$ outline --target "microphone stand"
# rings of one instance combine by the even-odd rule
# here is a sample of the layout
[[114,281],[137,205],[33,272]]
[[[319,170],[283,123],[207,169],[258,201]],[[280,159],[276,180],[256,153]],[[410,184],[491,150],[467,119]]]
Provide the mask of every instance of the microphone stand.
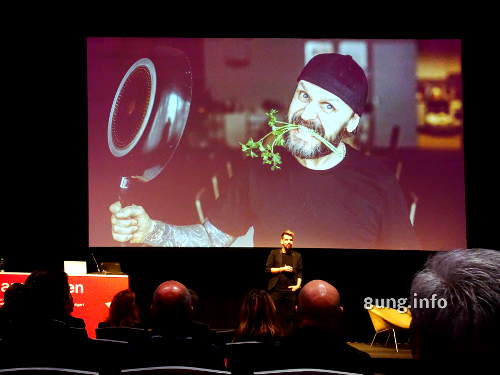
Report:
[[90,253],[91,256],[95,264],[97,269],[97,273],[101,274],[104,273],[99,265],[99,264],[96,259],[93,253]]

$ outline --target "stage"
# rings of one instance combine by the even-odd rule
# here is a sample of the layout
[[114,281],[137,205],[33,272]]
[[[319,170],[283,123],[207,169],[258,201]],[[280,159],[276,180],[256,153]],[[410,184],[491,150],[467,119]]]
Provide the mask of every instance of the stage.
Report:
[[413,359],[412,352],[410,345],[406,343],[398,343],[398,352],[396,352],[394,345],[390,343],[386,346],[382,344],[374,344],[371,348],[369,343],[353,342],[349,342],[348,344],[357,349],[367,353],[373,358],[383,358],[406,359]]

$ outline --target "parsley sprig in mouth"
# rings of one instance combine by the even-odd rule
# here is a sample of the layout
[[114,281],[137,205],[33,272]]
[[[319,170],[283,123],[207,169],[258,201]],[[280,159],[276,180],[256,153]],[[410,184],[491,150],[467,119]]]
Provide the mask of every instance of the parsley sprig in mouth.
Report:
[[[313,130],[305,126],[281,121],[277,120],[276,114],[279,112],[272,108],[269,113],[265,113],[269,120],[267,124],[272,130],[257,141],[254,141],[251,137],[245,144],[240,143],[243,153],[247,156],[253,158],[260,157],[256,152],[260,152],[263,164],[269,164],[272,171],[280,168],[279,164],[282,164],[281,155],[273,150],[275,146],[284,146],[284,134],[295,129],[299,129],[307,131],[314,137],[320,141],[334,153],[340,154],[340,151],[330,142]],[[273,134],[274,139],[266,144],[264,144],[264,140]]]

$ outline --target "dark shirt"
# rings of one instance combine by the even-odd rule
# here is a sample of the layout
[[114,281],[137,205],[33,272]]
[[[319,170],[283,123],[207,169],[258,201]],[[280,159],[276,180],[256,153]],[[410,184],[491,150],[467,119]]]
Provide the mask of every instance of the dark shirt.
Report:
[[70,327],[79,328],[86,328],[86,326],[85,321],[81,318],[74,317],[70,315],[67,315],[57,319],[61,321],[62,321]]
[[[302,273],[303,270],[302,257],[300,253],[292,249],[289,255],[287,254],[283,254],[281,249],[275,249],[270,251],[266,263],[265,271],[270,275],[267,287],[268,291],[275,290],[278,283],[281,279],[281,287],[280,291],[285,290],[289,291],[288,286],[296,285],[298,278],[303,278]],[[276,268],[281,267],[285,264],[292,266],[294,272],[289,272],[271,273],[271,268]],[[283,262],[284,257],[288,263]]]
[[[30,316],[30,319],[15,320],[7,334],[0,343],[1,360],[0,367],[57,367],[80,368],[95,368],[94,356],[89,353],[89,340],[85,329],[71,327],[61,321],[42,317]],[[82,352],[88,354],[82,356]]]
[[9,330],[11,323],[12,319],[11,315],[4,306],[3,308],[0,308],[0,339],[1,339],[5,336],[6,336],[8,330]]
[[375,156],[366,156],[347,145],[347,153],[345,159],[338,165],[328,170],[320,171],[305,168],[287,151],[280,149],[283,161],[280,170],[271,171],[269,167],[254,159],[245,160],[232,179],[229,188],[222,194],[215,207],[208,215],[211,222],[222,231],[235,236],[243,235],[251,225],[255,227],[254,245],[260,247],[272,246],[276,240],[276,233],[281,233],[284,228],[300,228],[300,234],[297,238],[296,246],[313,248],[404,249],[419,249],[420,245],[414,233],[409,220],[409,206],[393,172]]
[[[278,280],[276,286],[276,291],[289,291],[289,286],[296,284],[294,274],[293,272],[280,272],[278,276]],[[280,267],[287,265],[292,266],[292,258],[291,254],[282,253],[282,261]]]

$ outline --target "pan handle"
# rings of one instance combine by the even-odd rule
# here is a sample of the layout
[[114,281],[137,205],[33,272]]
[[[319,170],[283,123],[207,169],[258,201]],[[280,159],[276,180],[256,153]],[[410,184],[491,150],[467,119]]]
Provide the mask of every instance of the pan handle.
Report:
[[[132,203],[130,200],[131,187],[132,183],[132,179],[128,177],[122,177],[120,183],[119,198],[122,208],[128,206]],[[140,245],[136,244],[132,244],[128,242],[121,242],[119,247],[140,247]]]

